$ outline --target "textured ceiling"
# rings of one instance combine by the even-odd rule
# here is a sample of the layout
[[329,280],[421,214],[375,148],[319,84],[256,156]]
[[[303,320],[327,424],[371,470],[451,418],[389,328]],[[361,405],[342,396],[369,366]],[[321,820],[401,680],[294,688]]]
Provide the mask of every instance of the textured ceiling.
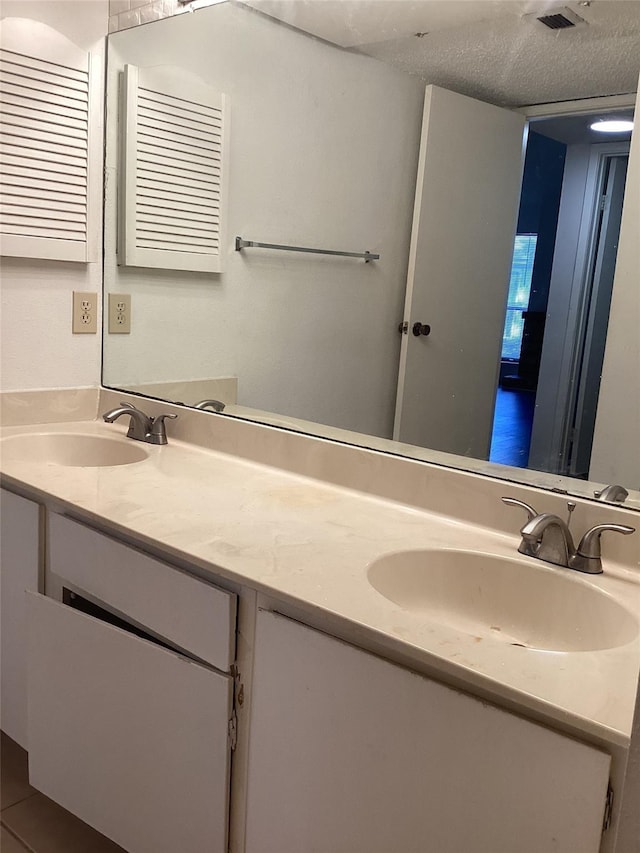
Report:
[[[636,91],[640,72],[640,0],[594,0],[589,4],[506,0],[490,2],[471,0],[250,0],[250,5],[303,30],[377,58],[430,83],[500,105],[512,107]],[[588,25],[554,32],[540,24],[533,13],[565,5],[584,18]]]
[[536,9],[543,10],[551,6],[552,0],[245,0],[246,4],[300,29],[343,47],[348,47],[400,38],[427,30],[432,32],[491,19],[504,14],[521,15]]

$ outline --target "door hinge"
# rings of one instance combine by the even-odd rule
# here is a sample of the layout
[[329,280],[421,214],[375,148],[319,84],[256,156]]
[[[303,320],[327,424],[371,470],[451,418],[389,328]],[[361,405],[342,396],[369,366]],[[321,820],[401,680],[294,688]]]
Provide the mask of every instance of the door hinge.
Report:
[[604,212],[609,198],[607,194],[603,194],[600,200],[599,210],[600,212]]
[[237,717],[236,713],[234,709],[228,722],[228,736],[230,748],[232,751],[236,749],[237,743]]
[[614,796],[614,792],[610,782],[608,785],[606,796],[603,820],[603,832],[607,830],[611,824]]
[[398,332],[401,334],[408,334],[409,322],[407,321],[403,321],[405,322],[401,322],[398,326]]

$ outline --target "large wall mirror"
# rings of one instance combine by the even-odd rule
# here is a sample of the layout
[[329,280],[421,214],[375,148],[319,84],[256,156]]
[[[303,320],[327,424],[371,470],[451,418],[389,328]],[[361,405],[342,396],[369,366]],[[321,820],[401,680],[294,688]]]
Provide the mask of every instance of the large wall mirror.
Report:
[[[109,36],[105,204],[105,309],[103,381],[106,386],[209,410],[212,417],[239,417],[588,497],[613,481],[631,492],[625,505],[640,508],[640,360],[637,244],[640,225],[640,147],[631,134],[640,66],[640,3],[603,0],[576,3],[415,0],[259,0],[245,4],[227,0]],[[604,122],[622,122],[606,133]]]

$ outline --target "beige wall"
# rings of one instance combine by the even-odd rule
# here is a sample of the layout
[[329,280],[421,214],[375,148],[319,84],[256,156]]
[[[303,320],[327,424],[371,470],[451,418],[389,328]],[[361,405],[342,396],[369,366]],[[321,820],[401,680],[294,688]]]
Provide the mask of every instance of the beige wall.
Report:
[[[19,258],[2,258],[1,349],[1,389],[6,390],[88,386],[97,386],[100,381],[101,335],[72,335],[72,294],[74,290],[96,292],[99,306],[101,302],[102,275],[101,262],[89,264],[31,260]],[[2,18],[17,17],[33,19],[56,29],[80,47],[94,52],[95,59],[102,65],[108,17],[108,1],[102,0],[2,0]],[[102,172],[102,125],[94,133],[90,156],[100,161],[98,175]],[[97,209],[101,211],[102,186],[99,180],[90,190],[97,202]],[[94,96],[99,104],[96,114],[101,124],[102,73]]]

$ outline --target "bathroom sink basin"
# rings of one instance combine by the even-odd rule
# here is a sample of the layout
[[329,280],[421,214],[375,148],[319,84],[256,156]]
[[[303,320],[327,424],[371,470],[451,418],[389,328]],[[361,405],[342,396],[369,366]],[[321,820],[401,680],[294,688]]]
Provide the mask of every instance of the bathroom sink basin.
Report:
[[77,433],[52,433],[25,434],[3,438],[0,444],[0,453],[4,461],[33,462],[39,464],[49,463],[62,466],[79,467],[107,467],[123,465],[139,462],[148,458],[148,452],[142,445],[127,441]]
[[631,613],[610,596],[574,572],[542,563],[538,566],[532,558],[510,559],[478,552],[449,550],[423,550],[391,553],[372,563],[368,571],[368,581],[385,598],[426,619],[472,636],[477,643],[490,638],[508,644],[542,650],[572,652],[600,650],[617,647],[631,642],[638,634],[638,623]]

